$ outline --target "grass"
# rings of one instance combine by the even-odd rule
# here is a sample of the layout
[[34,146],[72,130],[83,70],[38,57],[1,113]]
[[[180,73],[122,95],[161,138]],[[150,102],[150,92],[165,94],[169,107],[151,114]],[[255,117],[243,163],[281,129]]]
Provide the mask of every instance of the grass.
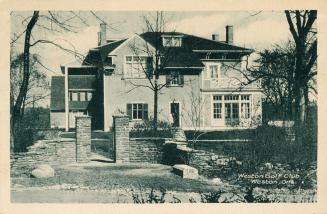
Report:
[[202,191],[208,191],[217,188],[217,186],[213,186],[204,181],[184,179],[176,175],[171,172],[171,168],[172,167],[158,164],[110,164],[87,165],[79,166],[75,165],[56,168],[56,177],[47,179],[35,179],[30,178],[20,179],[12,179],[12,184],[17,184],[29,187],[38,187],[56,185],[66,183],[85,187],[86,186],[99,190],[111,190],[119,188],[130,189],[137,189],[141,188],[148,189],[154,188],[159,190],[162,189],[174,191],[191,191],[195,192]]

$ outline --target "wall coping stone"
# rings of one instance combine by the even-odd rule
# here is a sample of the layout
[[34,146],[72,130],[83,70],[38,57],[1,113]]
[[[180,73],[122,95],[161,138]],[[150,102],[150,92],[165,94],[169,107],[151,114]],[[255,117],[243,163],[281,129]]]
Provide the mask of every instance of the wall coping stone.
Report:
[[91,116],[85,115],[81,115],[79,116],[74,117],[76,118],[91,118]]
[[125,118],[125,117],[129,118],[129,116],[124,114],[120,114],[122,115],[114,115],[111,117],[116,118]]

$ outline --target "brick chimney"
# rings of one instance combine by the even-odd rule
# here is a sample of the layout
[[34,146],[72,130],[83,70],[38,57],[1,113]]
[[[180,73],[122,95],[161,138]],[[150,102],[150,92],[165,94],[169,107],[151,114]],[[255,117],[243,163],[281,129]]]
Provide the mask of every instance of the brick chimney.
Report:
[[103,45],[107,43],[106,32],[106,24],[104,23],[100,23],[100,32],[98,32],[98,43],[99,47],[101,45]]
[[212,40],[217,41],[219,41],[219,34],[212,34]]
[[229,44],[233,44],[233,26],[231,25],[227,25],[226,28],[226,43]]

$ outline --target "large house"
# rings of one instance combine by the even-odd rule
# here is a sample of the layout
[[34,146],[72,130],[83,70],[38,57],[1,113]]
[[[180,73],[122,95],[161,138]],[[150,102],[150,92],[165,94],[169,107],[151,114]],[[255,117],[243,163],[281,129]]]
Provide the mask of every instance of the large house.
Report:
[[219,41],[217,34],[212,35],[212,39],[208,39],[177,32],[147,32],[117,41],[107,40],[105,24],[100,24],[98,47],[90,49],[82,64],[77,67],[62,67],[63,76],[53,76],[51,87],[51,127],[66,128],[73,128],[75,124],[75,116],[84,114],[91,115],[93,128],[108,131],[112,126],[114,115],[122,113],[128,115],[132,123],[150,119],[153,115],[154,95],[150,81],[154,82],[154,69],[160,70],[158,84],[161,89],[158,94],[158,120],[168,122],[185,130],[198,129],[207,130],[230,129],[255,127],[261,123],[262,111],[262,94],[259,81],[248,85],[240,84],[244,78],[241,71],[245,68],[245,60],[254,50],[233,45],[233,26],[226,26],[226,41]]

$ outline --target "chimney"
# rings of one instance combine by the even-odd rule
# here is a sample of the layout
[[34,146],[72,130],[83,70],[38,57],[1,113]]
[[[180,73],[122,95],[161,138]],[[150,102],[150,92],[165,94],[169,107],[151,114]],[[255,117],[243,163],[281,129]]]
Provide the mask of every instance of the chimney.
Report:
[[106,24],[104,23],[100,23],[100,32],[98,32],[98,44],[99,46],[102,45],[106,44],[106,39],[107,41],[106,34]]
[[212,34],[212,40],[217,41],[219,41],[219,34]]
[[227,25],[226,28],[226,43],[229,44],[233,44],[233,26],[231,25]]

